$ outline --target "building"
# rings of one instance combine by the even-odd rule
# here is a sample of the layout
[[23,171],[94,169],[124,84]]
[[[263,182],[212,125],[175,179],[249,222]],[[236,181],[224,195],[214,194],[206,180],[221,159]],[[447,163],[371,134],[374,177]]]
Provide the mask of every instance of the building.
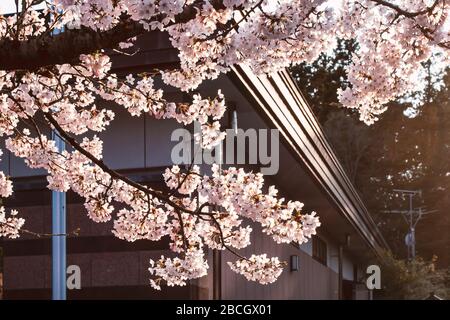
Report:
[[[167,252],[167,243],[142,241],[128,243],[114,237],[111,233],[112,223],[96,224],[87,219],[81,200],[71,193],[67,195],[67,232],[79,229],[79,236],[72,235],[67,238],[67,264],[80,266],[81,272],[81,290],[68,290],[68,299],[100,299],[104,298],[141,299],[212,299],[367,299],[370,295],[362,283],[368,256],[378,255],[387,245],[337,159],[311,109],[286,71],[269,76],[258,77],[245,67],[236,67],[233,71],[214,81],[205,82],[198,90],[204,96],[214,96],[220,87],[237,117],[239,129],[279,129],[279,172],[265,179],[268,183],[275,184],[287,198],[304,202],[306,211],[317,210],[322,222],[318,236],[300,248],[293,245],[278,245],[255,229],[252,235],[252,245],[243,251],[262,253],[277,256],[290,263],[277,282],[266,286],[248,282],[241,276],[233,273],[225,263],[232,257],[207,252],[212,270],[207,277],[191,282],[187,287],[165,288],[158,293],[149,287],[148,260]],[[139,182],[158,185],[162,183],[161,173],[164,168],[172,165],[171,150],[178,141],[171,141],[171,133],[180,126],[174,121],[155,120],[149,117],[133,118],[124,110],[113,106],[116,117],[107,133],[103,134],[105,163]],[[51,298],[51,238],[24,235],[17,240],[2,240],[3,254],[2,258],[4,291],[3,298],[11,299]],[[22,161],[5,152],[0,168],[14,178],[15,194],[6,202],[6,206],[17,208],[26,220],[25,228],[40,233],[51,233],[51,192],[45,188],[46,182],[43,172],[29,170]],[[132,56],[114,56],[114,69],[119,74],[137,73],[151,69],[169,67],[177,63],[177,54],[163,34],[155,33],[139,40],[140,51]],[[168,89],[169,99],[183,102],[187,97],[178,91]],[[264,165],[260,162],[247,167],[256,171]],[[223,121],[225,125],[234,115],[230,112]]]

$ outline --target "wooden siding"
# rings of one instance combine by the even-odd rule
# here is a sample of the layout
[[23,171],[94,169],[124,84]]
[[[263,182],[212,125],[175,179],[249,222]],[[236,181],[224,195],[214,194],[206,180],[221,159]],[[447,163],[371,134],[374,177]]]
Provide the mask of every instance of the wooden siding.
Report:
[[299,257],[299,271],[290,271],[290,266],[287,265],[280,277],[275,283],[267,285],[263,285],[248,281],[241,275],[234,273],[227,264],[227,261],[235,261],[236,257],[226,251],[222,258],[222,299],[311,299],[330,300],[338,298],[338,276],[336,272],[316,261],[312,257],[295,246],[291,245],[278,245],[270,238],[266,236],[261,236],[259,227],[253,225],[252,244],[242,252],[248,255],[254,252],[259,253],[266,253],[270,256],[276,256],[289,263],[291,254]]

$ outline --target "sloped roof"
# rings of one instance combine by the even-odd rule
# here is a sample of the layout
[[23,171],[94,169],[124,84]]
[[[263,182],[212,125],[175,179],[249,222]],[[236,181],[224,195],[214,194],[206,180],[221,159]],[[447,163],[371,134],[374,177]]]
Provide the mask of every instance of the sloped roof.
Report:
[[257,76],[247,66],[236,66],[231,77],[235,84],[243,90],[248,98],[253,101],[253,106],[258,109],[265,119],[278,129],[286,144],[297,160],[313,178],[322,190],[334,204],[340,214],[351,224],[354,229],[365,241],[368,246],[378,255],[385,249],[389,247],[370,215],[362,200],[355,189],[337,158],[313,112],[293,80],[287,70],[268,76]]

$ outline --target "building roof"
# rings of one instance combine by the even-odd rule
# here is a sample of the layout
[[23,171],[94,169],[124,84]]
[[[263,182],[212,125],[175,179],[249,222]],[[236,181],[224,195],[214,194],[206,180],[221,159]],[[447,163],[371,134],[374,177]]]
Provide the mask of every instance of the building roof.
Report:
[[376,254],[380,255],[382,250],[389,249],[389,247],[357,192],[349,179],[328,141],[317,119],[287,70],[266,76],[257,76],[247,66],[239,66],[234,68],[230,76],[236,85],[241,88],[249,99],[253,101],[253,105],[264,116],[265,120],[278,129],[285,143],[298,162],[303,166],[320,188],[334,204],[338,211],[352,226],[359,235]]

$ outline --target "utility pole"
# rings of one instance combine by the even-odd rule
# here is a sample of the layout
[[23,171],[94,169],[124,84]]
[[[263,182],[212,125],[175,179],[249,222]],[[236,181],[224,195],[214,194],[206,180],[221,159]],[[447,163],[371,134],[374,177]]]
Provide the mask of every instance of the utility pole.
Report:
[[435,212],[437,210],[429,211],[425,211],[424,207],[419,207],[414,210],[413,203],[413,198],[416,196],[422,197],[422,193],[421,190],[410,190],[394,189],[393,191],[399,194],[401,194],[402,198],[408,197],[409,207],[407,210],[394,210],[382,211],[388,213],[401,214],[404,220],[408,227],[408,232],[405,237],[405,244],[407,248],[407,253],[408,261],[414,260],[416,256],[416,240],[415,231],[417,223],[422,219],[424,215]]

